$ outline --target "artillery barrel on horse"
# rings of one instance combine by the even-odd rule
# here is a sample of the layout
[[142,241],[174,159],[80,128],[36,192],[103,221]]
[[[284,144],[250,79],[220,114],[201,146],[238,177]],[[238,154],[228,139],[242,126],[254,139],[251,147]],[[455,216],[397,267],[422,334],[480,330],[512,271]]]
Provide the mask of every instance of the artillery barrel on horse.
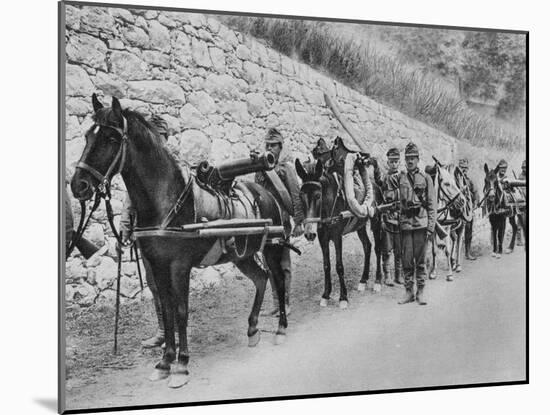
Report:
[[[71,182],[72,194],[83,203],[95,196],[110,200],[110,186],[113,176],[120,173],[137,214],[136,234],[144,257],[150,264],[159,293],[165,330],[166,346],[162,358],[156,365],[151,379],[156,380],[170,377],[169,387],[181,387],[189,381],[189,355],[187,335],[190,272],[193,267],[218,264],[231,261],[255,284],[256,292],[248,323],[249,346],[255,346],[261,337],[257,325],[269,274],[273,276],[279,300],[279,315],[276,342],[283,341],[286,332],[287,320],[284,304],[284,278],[280,263],[283,247],[280,238],[283,232],[282,209],[275,197],[263,187],[251,182],[241,182],[223,191],[208,185],[208,180],[201,182],[188,165],[181,168],[163,145],[157,131],[137,112],[122,109],[118,99],[113,98],[111,107],[104,107],[94,93],[92,100],[94,110],[93,125],[86,134],[86,144]],[[238,171],[225,168],[209,172],[217,181],[228,182]],[[270,156],[266,155],[254,165],[244,163],[244,172],[269,168]],[[257,251],[263,251],[265,267],[260,265],[254,256]],[[179,351],[176,357],[175,326],[179,332]]]

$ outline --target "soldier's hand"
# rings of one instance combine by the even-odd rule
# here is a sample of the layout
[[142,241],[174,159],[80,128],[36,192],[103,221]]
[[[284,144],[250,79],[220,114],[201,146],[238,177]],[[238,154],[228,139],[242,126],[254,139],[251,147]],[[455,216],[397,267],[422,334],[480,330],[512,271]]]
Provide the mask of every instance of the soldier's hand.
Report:
[[303,235],[304,231],[303,227],[300,223],[299,225],[296,225],[293,230],[291,236],[295,237],[299,237],[299,236]]

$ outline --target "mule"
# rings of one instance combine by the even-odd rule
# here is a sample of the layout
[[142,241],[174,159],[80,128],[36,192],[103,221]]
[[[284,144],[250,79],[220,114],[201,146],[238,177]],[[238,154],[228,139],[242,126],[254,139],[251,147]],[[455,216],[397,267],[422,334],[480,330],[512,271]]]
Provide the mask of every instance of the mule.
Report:
[[[437,276],[437,267],[436,260],[437,248],[441,249],[445,255],[447,263],[447,272],[446,277],[447,281],[453,281],[454,277],[453,272],[461,272],[461,248],[465,221],[471,220],[471,210],[468,203],[464,188],[460,189],[456,182],[457,170],[458,168],[451,165],[443,166],[437,161],[434,166],[426,169],[433,179],[436,198],[438,205],[437,216],[436,220],[446,232],[445,238],[435,232],[432,238],[432,259],[429,274],[429,279],[435,279]],[[454,170],[454,174],[450,172]]]
[[[119,100],[113,97],[111,107],[104,107],[94,94],[92,98],[94,124],[86,134],[86,144],[71,182],[71,190],[78,200],[89,200],[97,192],[109,193],[109,185],[116,172],[120,173],[137,214],[136,234],[138,229],[156,229],[165,226],[172,230],[197,221],[197,200],[217,200],[213,195],[197,185],[194,174],[188,165],[180,168],[165,146],[157,131],[137,112],[121,108]],[[187,333],[189,310],[188,306],[191,268],[199,266],[218,241],[216,237],[196,239],[150,235],[138,238],[143,257],[150,263],[155,283],[159,293],[165,330],[166,346],[161,359],[155,366],[151,380],[170,378],[168,386],[174,388],[184,386],[189,380],[189,356]],[[254,258],[254,252],[248,250],[241,256],[232,251],[223,254],[216,263],[233,262],[255,285],[256,291],[251,313],[249,314],[247,334],[251,348],[260,341],[260,333],[257,327],[258,317],[264,296],[268,274],[272,274],[279,297],[279,316],[276,343],[282,342],[286,334],[287,320],[284,304],[284,276],[280,264],[283,246],[267,243],[263,251],[266,267],[260,266]],[[242,182],[243,189],[257,206],[258,213],[261,218],[272,218],[274,225],[282,225],[281,209],[273,195],[256,183]],[[176,357],[175,324],[179,334],[179,350]],[[252,238],[251,243],[258,247],[257,241]],[[240,241],[235,237],[235,246]]]
[[484,210],[488,214],[491,227],[491,237],[493,249],[492,254],[493,257],[500,258],[503,250],[503,244],[506,226],[507,217],[512,227],[512,236],[508,247],[505,252],[510,253],[514,250],[518,230],[522,231],[526,243],[527,243],[525,226],[526,224],[526,208],[514,206],[515,200],[513,198],[519,196],[524,198],[524,195],[518,194],[510,194],[504,188],[501,180],[498,176],[498,168],[490,169],[486,163],[484,166],[485,177],[484,184]]
[[[296,158],[295,165],[297,173],[303,182],[300,191],[305,217],[305,224],[304,235],[307,240],[314,241],[318,235],[323,257],[324,281],[324,290],[320,300],[320,306],[324,308],[328,305],[332,291],[330,252],[330,241],[334,244],[336,256],[336,271],[338,276],[340,289],[339,307],[343,309],[347,308],[349,303],[346,284],[344,277],[344,269],[342,257],[342,239],[345,234],[356,232],[362,245],[364,256],[363,272],[358,287],[359,291],[365,291],[369,277],[372,244],[368,236],[366,227],[368,219],[355,217],[349,218],[344,218],[339,215],[349,208],[342,186],[342,160],[350,151],[344,146],[342,140],[337,138],[332,149],[313,154],[317,157],[316,162],[304,165]],[[377,284],[380,285],[381,278],[380,264],[378,259]],[[375,241],[375,248],[379,259],[380,243]],[[381,234],[373,230],[373,234]]]

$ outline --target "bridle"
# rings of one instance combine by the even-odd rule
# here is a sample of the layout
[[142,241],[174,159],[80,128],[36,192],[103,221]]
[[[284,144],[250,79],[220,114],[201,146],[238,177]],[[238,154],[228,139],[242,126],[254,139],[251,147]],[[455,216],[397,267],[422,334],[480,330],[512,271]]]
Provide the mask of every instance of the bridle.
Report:
[[[81,238],[93,214],[97,209],[101,200],[104,198],[107,216],[111,229],[118,243],[122,244],[121,234],[116,230],[114,223],[114,215],[110,201],[111,197],[111,181],[114,176],[121,173],[124,167],[127,157],[128,133],[127,120],[123,115],[123,128],[97,122],[90,128],[94,132],[100,128],[108,128],[117,132],[120,137],[120,144],[117,152],[105,174],[101,174],[97,169],[83,161],[89,153],[89,147],[84,151],[76,166],[77,169],[85,170],[97,179],[99,183],[95,192],[95,199],[87,219],[85,221],[86,213],[86,202],[80,199],[80,205],[81,209],[78,229],[74,234],[66,253],[67,259]],[[115,168],[118,164],[118,167],[115,173]]]
[[339,221],[342,218],[339,216],[334,217],[334,213],[338,199],[341,198],[345,201],[345,198],[341,184],[336,172],[333,172],[334,178],[337,184],[336,194],[334,198],[329,216],[322,218],[323,195],[323,191],[321,181],[307,181],[302,184],[302,189],[307,186],[315,187],[320,190],[321,194],[318,204],[320,208],[319,217],[308,218],[304,219],[303,224],[312,223],[328,224],[331,225]]
[[[465,188],[459,190],[456,195],[452,196],[448,193],[442,184],[443,183],[440,172],[441,166],[436,163],[437,173],[436,171],[437,179],[437,188],[438,186],[437,200],[444,200],[445,202],[444,207],[438,208],[437,213],[442,219],[437,221],[441,223],[450,222],[447,224],[454,224],[458,222],[457,228],[464,219],[463,215],[462,208],[459,197],[463,195]],[[460,217],[455,219],[449,220],[448,217],[450,216],[452,208],[461,212]]]
[[[88,155],[88,151],[85,151],[82,155],[76,166],[76,167],[86,171],[93,175],[99,182],[98,191],[105,196],[109,197],[111,181],[114,176],[121,173],[124,167],[126,160],[128,141],[128,131],[126,118],[123,115],[123,128],[118,127],[105,124],[95,123],[92,127],[94,131],[101,127],[110,129],[116,131],[120,137],[120,144],[117,152],[105,174],[101,174],[98,170],[84,162],[83,159]],[[115,173],[115,167],[118,165],[117,171]]]

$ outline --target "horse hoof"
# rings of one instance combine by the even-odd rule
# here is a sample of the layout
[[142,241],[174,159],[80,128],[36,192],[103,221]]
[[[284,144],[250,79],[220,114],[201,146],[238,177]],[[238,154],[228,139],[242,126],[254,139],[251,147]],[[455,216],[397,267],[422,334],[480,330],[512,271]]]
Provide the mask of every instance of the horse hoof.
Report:
[[149,379],[151,381],[157,381],[165,379],[169,377],[170,373],[170,371],[168,370],[154,369],[154,370],[150,376]]
[[342,309],[347,309],[348,307],[348,301],[344,300],[343,300],[339,302],[339,308]]
[[260,331],[258,330],[257,332],[248,338],[248,346],[250,347],[254,347],[259,343],[260,339]]
[[377,293],[381,292],[381,284],[377,283],[375,283],[373,287],[373,292]]
[[501,257],[501,254],[499,254],[501,253],[497,254],[494,256],[498,259],[502,258]]
[[328,300],[324,298],[321,298],[320,303],[320,307],[327,307],[328,305]]
[[457,265],[455,269],[453,270],[457,273],[459,273],[463,270],[462,269],[461,265]]
[[435,280],[437,277],[438,276],[434,273],[433,273],[429,275],[429,279],[431,280]]
[[514,251],[513,250],[509,248],[505,250],[505,254],[510,254]]
[[360,292],[364,292],[366,289],[366,284],[364,283],[359,283],[357,289]]
[[450,282],[454,281],[454,279],[453,275],[447,275],[446,280]]
[[171,374],[170,379],[168,383],[168,387],[173,388],[179,388],[183,386],[189,382],[190,378],[189,373],[173,373],[175,374]]
[[281,345],[285,343],[286,339],[286,335],[284,334],[279,334],[279,333],[275,335],[275,345]]
[[494,252],[492,252],[491,255],[492,257],[496,257],[498,255]]

